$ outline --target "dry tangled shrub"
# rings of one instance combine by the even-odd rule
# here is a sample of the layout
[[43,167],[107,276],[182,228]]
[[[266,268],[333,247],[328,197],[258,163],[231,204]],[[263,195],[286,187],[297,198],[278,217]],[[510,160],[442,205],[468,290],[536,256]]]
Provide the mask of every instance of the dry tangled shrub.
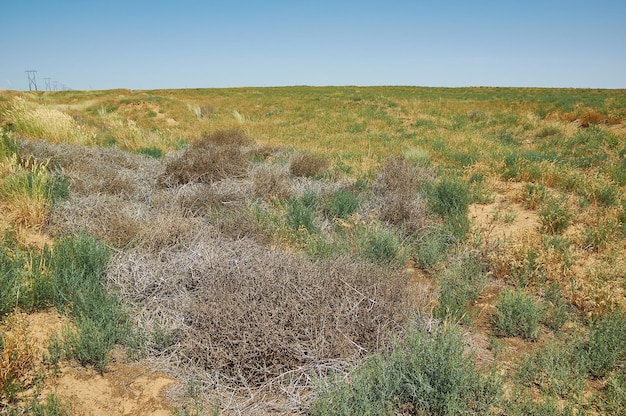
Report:
[[308,152],[300,152],[293,156],[290,162],[290,172],[294,175],[300,177],[312,177],[320,174],[329,167],[327,160],[321,157]]
[[263,167],[256,170],[252,173],[253,189],[253,193],[256,198],[269,200],[274,198],[279,199],[287,199],[290,197],[289,178],[288,173],[273,166],[269,167]]
[[52,234],[78,233],[84,231],[113,246],[120,247],[124,246],[135,240],[143,226],[145,207],[141,204],[130,202],[116,196],[101,194],[95,194],[91,196],[73,197],[69,200],[54,206],[49,220],[48,231]]
[[253,144],[253,140],[240,130],[219,130],[212,133],[204,133],[201,138],[193,142],[192,146],[198,149],[207,148],[214,146],[227,146],[244,147]]
[[[221,143],[226,139],[218,133],[193,143],[190,147],[168,162],[165,167],[165,172],[159,179],[160,185],[168,187],[190,183],[212,183],[230,177],[240,178],[245,176],[249,166],[249,162],[242,151],[236,135],[225,135],[234,139],[232,144]],[[212,137],[216,134],[218,138]]]
[[184,216],[183,213],[177,210],[172,211],[155,215],[145,221],[137,234],[138,241],[140,242],[141,246],[153,253],[158,253],[164,250],[171,249],[176,249],[187,243],[192,242],[201,235],[212,232],[207,223],[198,218]]
[[405,274],[399,270],[386,270],[368,263],[360,263],[348,257],[317,264],[300,255],[269,250],[248,239],[233,240],[219,237],[198,242],[184,251],[170,251],[157,256],[138,250],[119,254],[110,264],[108,278],[123,298],[143,308],[136,315],[139,326],[154,334],[154,324],[171,332],[173,341],[166,353],[181,366],[191,364],[205,372],[207,379],[233,387],[259,387],[289,372],[294,377],[327,365],[334,360],[345,360],[383,347],[391,330],[396,329],[402,320]]
[[374,197],[372,202],[381,220],[400,228],[410,234],[418,233],[430,223],[429,213],[425,199],[417,192],[421,181],[433,180],[434,174],[427,168],[414,165],[402,156],[389,158],[382,167],[373,187]]
[[159,161],[136,154],[126,152],[113,148],[97,148],[75,145],[55,145],[43,142],[26,142],[23,150],[25,154],[31,155],[38,160],[51,160],[51,164],[62,169],[69,182],[69,186],[71,194],[88,195],[99,193],[124,196],[126,198],[146,198],[152,191],[157,177],[163,170]]

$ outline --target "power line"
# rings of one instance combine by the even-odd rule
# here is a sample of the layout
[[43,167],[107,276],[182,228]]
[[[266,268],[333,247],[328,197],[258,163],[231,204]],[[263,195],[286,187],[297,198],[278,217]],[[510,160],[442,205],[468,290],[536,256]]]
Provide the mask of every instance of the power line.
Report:
[[36,76],[36,70],[26,70],[25,73],[27,73],[29,85],[29,91],[33,91],[31,90],[37,91]]

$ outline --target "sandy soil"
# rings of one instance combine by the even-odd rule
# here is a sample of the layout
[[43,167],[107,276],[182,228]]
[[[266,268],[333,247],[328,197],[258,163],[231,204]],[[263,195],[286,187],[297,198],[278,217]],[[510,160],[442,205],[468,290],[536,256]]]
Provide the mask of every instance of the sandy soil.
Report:
[[[152,371],[149,364],[145,362],[124,363],[122,351],[103,375],[92,369],[85,368],[74,362],[61,362],[58,374],[49,374],[45,380],[45,385],[41,393],[43,398],[50,392],[55,392],[63,404],[70,405],[71,415],[82,416],[119,416],[141,415],[170,416],[172,407],[164,395],[166,388],[175,384],[175,380],[165,374]],[[46,352],[50,336],[54,333],[61,333],[63,326],[67,324],[67,319],[54,310],[27,315],[29,338],[36,350],[36,365],[42,364],[41,356]]]

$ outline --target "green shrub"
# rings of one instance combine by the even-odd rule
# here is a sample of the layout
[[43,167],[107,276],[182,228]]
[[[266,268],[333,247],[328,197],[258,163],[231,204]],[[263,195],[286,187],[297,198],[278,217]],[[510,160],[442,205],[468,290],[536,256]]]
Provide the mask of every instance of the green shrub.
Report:
[[568,306],[563,299],[561,287],[558,283],[552,283],[548,288],[544,296],[546,301],[545,313],[543,319],[543,323],[549,328],[554,331],[558,331],[563,326],[567,319],[568,315]]
[[22,278],[24,260],[18,251],[14,256],[8,248],[0,245],[0,318],[11,311],[17,305],[19,290],[23,283]]
[[401,249],[401,243],[398,237],[393,231],[382,228],[377,228],[372,230],[368,230],[360,240],[360,247],[362,255],[367,259],[375,263],[384,264],[389,264],[398,259]]
[[507,289],[501,296],[495,305],[497,311],[494,317],[494,324],[500,333],[506,336],[520,336],[524,338],[534,340],[538,338],[539,332],[539,323],[543,315],[541,308],[532,296],[520,290],[513,290]]
[[144,147],[137,150],[137,153],[142,154],[155,159],[159,159],[163,156],[163,152],[160,148],[156,147]]
[[62,238],[53,245],[50,260],[51,284],[53,288],[53,302],[57,309],[73,314],[77,329],[67,328],[64,335],[64,350],[67,357],[76,359],[83,365],[92,365],[102,373],[108,363],[107,354],[115,344],[122,344],[131,340],[130,322],[117,297],[106,290],[101,279],[108,261],[109,250],[97,240],[85,234]]
[[451,243],[450,240],[451,239],[445,229],[437,227],[430,230],[423,234],[417,245],[417,258],[421,267],[425,269],[430,269],[445,257],[449,249]]
[[355,192],[351,192],[344,189],[341,189],[330,196],[327,201],[324,210],[325,214],[330,218],[346,219],[347,218],[358,209],[360,203],[359,198],[359,194]]
[[626,414],[626,367],[623,367],[619,372],[610,376],[607,381],[606,387],[600,400],[599,406],[604,410],[606,414],[615,415]]
[[449,218],[459,216],[465,216],[468,210],[470,199],[470,194],[468,184],[460,178],[444,177],[435,185],[431,193],[431,207],[435,213],[444,217]]
[[463,239],[469,228],[469,221],[467,217],[467,213],[470,201],[470,192],[468,184],[460,178],[444,177],[435,185],[429,193],[431,209],[437,214],[443,216],[446,220],[446,226],[456,238]]
[[315,212],[303,202],[301,198],[292,197],[287,202],[287,207],[286,218],[287,224],[292,230],[297,231],[301,229],[306,229],[310,235],[317,231],[317,227],[315,224]]
[[311,415],[382,415],[387,414],[452,415],[462,414],[479,415],[485,414],[488,410],[499,398],[500,390],[494,376],[484,377],[476,368],[471,358],[466,355],[465,346],[459,331],[454,327],[435,327],[428,331],[423,327],[412,329],[403,341],[394,346],[390,353],[373,355],[350,374],[350,381],[340,380],[317,388],[318,394],[310,409]]

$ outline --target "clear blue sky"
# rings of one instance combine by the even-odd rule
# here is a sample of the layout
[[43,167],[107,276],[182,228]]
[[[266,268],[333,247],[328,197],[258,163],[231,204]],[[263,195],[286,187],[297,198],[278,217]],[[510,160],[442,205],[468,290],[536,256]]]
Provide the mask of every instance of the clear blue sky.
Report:
[[71,89],[99,89],[122,88],[138,89],[310,85],[501,86],[626,88],[626,0],[514,1],[340,1],[288,1],[96,0],[68,1],[0,0],[0,89],[28,90],[27,69],[36,69],[38,88],[44,90],[46,76]]

